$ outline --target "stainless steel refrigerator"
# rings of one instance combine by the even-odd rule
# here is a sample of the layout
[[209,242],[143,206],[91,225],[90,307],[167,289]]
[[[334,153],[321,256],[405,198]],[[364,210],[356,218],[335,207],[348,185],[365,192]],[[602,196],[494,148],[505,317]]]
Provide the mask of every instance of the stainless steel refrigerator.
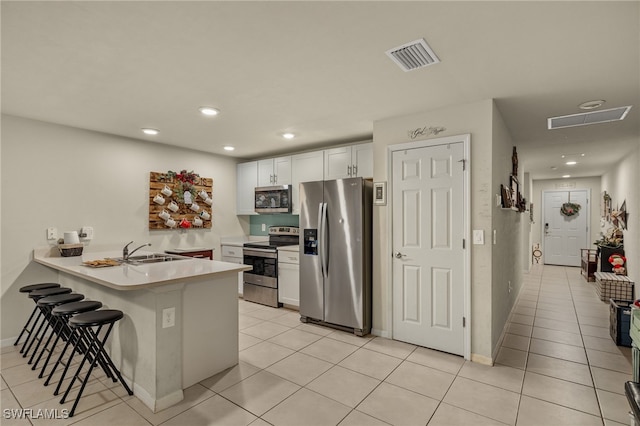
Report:
[[350,178],[337,180],[300,183],[300,211],[299,224],[301,233],[300,250],[300,314],[302,322],[315,322],[352,331],[358,335],[367,335],[371,329],[371,283],[372,181],[361,178]]

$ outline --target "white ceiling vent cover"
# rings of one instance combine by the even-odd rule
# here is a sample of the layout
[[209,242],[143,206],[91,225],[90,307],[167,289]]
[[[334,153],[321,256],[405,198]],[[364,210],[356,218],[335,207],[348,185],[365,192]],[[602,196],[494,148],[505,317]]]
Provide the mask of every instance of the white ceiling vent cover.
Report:
[[625,118],[632,106],[626,106],[617,108],[567,115],[548,118],[548,130],[555,129],[588,125],[622,120]]
[[389,50],[385,53],[402,69],[406,72],[410,71],[440,62],[440,61],[434,52],[428,45],[424,39],[420,39]]

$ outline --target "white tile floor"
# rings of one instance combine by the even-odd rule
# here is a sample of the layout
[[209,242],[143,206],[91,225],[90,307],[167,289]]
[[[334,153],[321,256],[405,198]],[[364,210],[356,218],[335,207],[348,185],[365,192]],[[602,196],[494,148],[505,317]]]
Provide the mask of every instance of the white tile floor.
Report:
[[[151,413],[137,398],[127,396],[120,388],[97,376],[87,389],[74,418],[57,420],[31,419],[32,424],[120,425],[344,425],[594,425],[629,424],[628,407],[622,385],[632,374],[630,349],[616,346],[610,337],[608,305],[597,298],[592,283],[585,282],[577,268],[539,266],[524,277],[525,285],[510,318],[506,334],[493,368],[465,361],[461,358],[400,342],[379,338],[361,338],[339,331],[300,323],[297,312],[284,309],[273,309],[240,300],[240,364],[235,368],[205,380],[185,391],[185,399],[177,405],[158,413]],[[2,408],[62,408],[52,396],[50,387],[45,388],[13,348],[4,348],[1,357]],[[4,419],[1,425],[30,424],[28,420]]]

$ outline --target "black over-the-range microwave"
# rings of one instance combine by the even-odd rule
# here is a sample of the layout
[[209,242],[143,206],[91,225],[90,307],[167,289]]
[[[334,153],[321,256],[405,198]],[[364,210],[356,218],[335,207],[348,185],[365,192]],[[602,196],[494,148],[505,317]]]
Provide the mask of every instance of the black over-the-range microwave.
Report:
[[255,212],[260,213],[292,213],[292,192],[291,185],[277,185],[279,186],[257,187],[255,189]]

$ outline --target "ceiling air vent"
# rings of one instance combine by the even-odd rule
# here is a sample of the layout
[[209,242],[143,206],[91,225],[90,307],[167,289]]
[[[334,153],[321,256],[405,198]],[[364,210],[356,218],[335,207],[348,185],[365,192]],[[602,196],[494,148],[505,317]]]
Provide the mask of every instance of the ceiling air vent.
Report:
[[440,61],[434,52],[428,45],[424,39],[420,39],[389,50],[385,53],[402,69],[406,72],[440,62]]
[[601,123],[623,120],[625,118],[632,106],[626,106],[617,108],[595,111],[562,116],[548,118],[548,129],[555,129],[580,126]]

